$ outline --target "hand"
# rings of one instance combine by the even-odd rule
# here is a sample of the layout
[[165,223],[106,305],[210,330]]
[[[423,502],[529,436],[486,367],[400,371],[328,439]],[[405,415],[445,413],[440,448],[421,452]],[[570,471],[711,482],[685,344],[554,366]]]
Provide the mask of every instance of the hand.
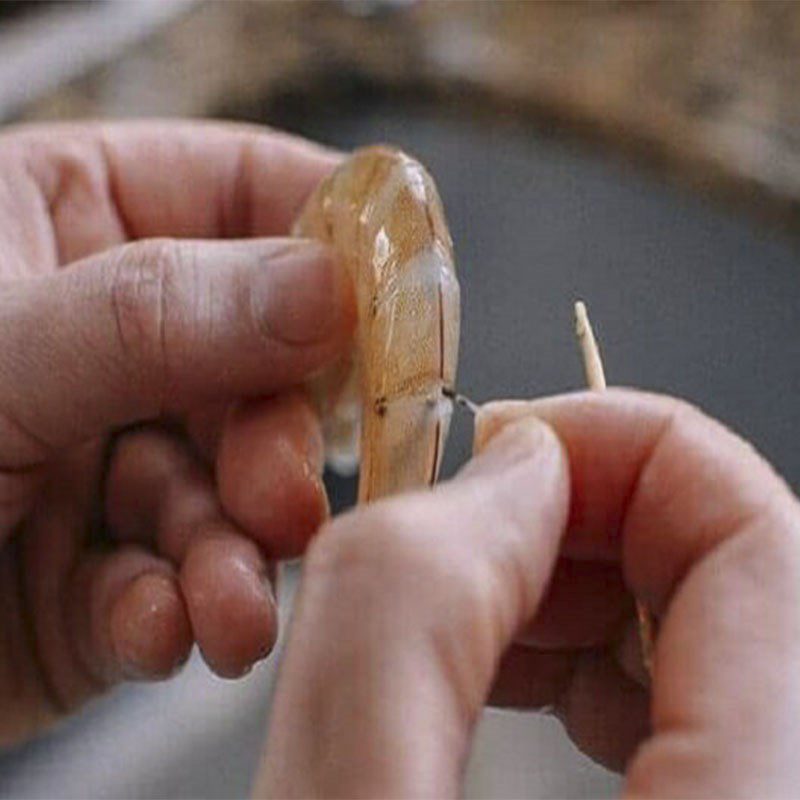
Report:
[[238,238],[285,236],[303,198],[334,163],[333,155],[295,139],[245,126],[145,123],[21,128],[0,136],[0,637],[0,743],[18,742],[119,679],[167,677],[185,660],[195,641],[213,670],[226,677],[240,674],[269,652],[276,634],[275,602],[267,578],[270,559],[299,552],[328,512],[321,480],[322,446],[318,422],[303,393],[291,388],[337,355],[349,340],[354,314],[350,287],[336,264],[317,245],[280,238]]
[[[277,797],[457,797],[475,720],[486,700],[522,708],[553,707],[576,744],[594,758],[626,770],[625,797],[794,797],[800,782],[800,509],[789,489],[747,444],[690,406],[671,399],[627,391],[578,394],[529,403],[492,403],[478,415],[478,456],[452,482],[432,492],[382,503],[334,520],[311,545],[273,707],[270,734],[256,794]],[[660,617],[651,695],[645,690],[627,587]]]

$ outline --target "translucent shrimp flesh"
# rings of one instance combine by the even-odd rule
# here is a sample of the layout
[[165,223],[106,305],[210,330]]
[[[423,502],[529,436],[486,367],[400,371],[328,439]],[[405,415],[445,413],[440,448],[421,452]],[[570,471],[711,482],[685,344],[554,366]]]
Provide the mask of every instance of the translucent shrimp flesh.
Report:
[[451,398],[457,365],[460,323],[460,291],[453,260],[453,249],[441,202],[432,178],[421,164],[403,152],[389,147],[369,147],[358,150],[316,188],[301,212],[293,231],[295,235],[318,239],[330,245],[351,273],[357,297],[358,328],[352,352],[312,383],[311,388],[322,410],[329,465],[340,471],[354,470],[360,459],[359,502],[433,484],[437,479],[452,411]]

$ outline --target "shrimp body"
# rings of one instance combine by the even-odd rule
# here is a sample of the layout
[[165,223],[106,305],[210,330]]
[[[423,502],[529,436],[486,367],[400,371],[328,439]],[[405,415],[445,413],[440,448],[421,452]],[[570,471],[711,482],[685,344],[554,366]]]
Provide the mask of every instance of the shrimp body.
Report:
[[420,163],[400,151],[385,146],[359,149],[315,189],[295,223],[294,234],[317,239],[329,244],[349,270],[355,286],[358,320],[355,346],[348,356],[313,382],[312,389],[322,409],[329,463],[335,468],[354,467],[360,457],[359,502],[436,482],[453,404],[441,393],[454,385],[458,353],[460,321],[459,286],[454,269],[452,244],[439,195],[429,174]]

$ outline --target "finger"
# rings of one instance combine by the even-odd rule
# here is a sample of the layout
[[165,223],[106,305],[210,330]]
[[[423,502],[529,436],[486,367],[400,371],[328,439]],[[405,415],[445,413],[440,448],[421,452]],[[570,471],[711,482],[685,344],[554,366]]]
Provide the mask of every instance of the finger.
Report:
[[25,521],[24,529],[10,539],[7,547],[16,558],[14,571],[18,579],[21,611],[20,621],[27,629],[33,665],[31,675],[40,684],[53,712],[60,717],[73,710],[104,687],[76,656],[71,625],[66,624],[65,602],[70,594],[70,581],[85,547],[87,520],[92,518],[96,498],[94,480],[102,451],[102,442],[91,441],[69,451],[47,466],[47,478]]
[[562,721],[575,744],[587,755],[611,769],[621,771],[636,748],[649,733],[649,693],[625,674],[608,651],[600,650],[546,652],[515,644],[504,654],[490,697],[490,703],[500,707],[522,709],[552,709]]
[[626,577],[638,595],[659,611],[687,571],[715,547],[739,531],[741,522],[788,507],[794,511],[796,502],[784,483],[754,450],[724,427],[687,404],[670,398],[614,389],[601,395],[582,393],[527,403],[487,403],[476,421],[476,442],[502,428],[505,423],[530,413],[553,424],[568,451],[572,484],[569,531],[565,546],[566,555],[611,557],[615,552],[623,557]]
[[15,288],[0,325],[8,356],[1,365],[4,415],[0,427],[13,467],[41,459],[49,451],[119,424],[225,398],[268,393],[296,382],[334,357],[347,343],[353,320],[351,289],[345,274],[318,245],[277,240],[241,242],[184,242],[164,240],[139,243],[95,256],[51,278],[32,280]]
[[270,587],[270,571],[254,543],[234,530],[229,523],[220,523],[216,526],[207,526],[202,535],[192,542],[181,570],[181,582],[198,644],[205,660],[212,670],[221,677],[236,678],[248,672],[256,662],[269,655],[277,638],[278,627],[277,606]]
[[86,520],[92,516],[95,499],[95,474],[103,444],[93,441],[74,449],[48,466],[48,480],[22,531],[13,538],[10,546],[19,580],[20,622],[27,626],[32,657],[31,678],[38,681],[56,713],[64,714],[121,677],[157,679],[173,672],[185,659],[193,642],[174,570],[168,562],[136,547],[124,547],[116,552],[98,553],[85,546]]
[[490,704],[504,708],[527,709],[544,709],[554,712],[561,720],[574,743],[587,755],[610,769],[621,771],[637,747],[649,733],[649,694],[640,684],[630,679],[605,650],[545,652],[516,644],[505,654],[490,696]]
[[5,137],[5,144],[14,142],[24,151],[25,161],[51,213],[60,254],[64,264],[126,239],[168,236],[203,238],[285,235],[307,195],[338,160],[338,155],[306,141],[256,126],[201,122],[150,121],[142,122],[76,124],[18,129]]
[[68,617],[75,651],[86,671],[102,685],[109,685],[122,679],[156,680],[168,677],[187,660],[193,642],[188,618],[174,570],[169,563],[137,548],[127,547],[109,554],[86,553],[78,563],[70,583]]
[[224,515],[219,505],[213,485],[206,471],[192,456],[183,442],[160,430],[150,429],[126,435],[117,447],[109,469],[106,498],[107,518],[117,537],[151,544],[180,568],[180,584],[194,635],[205,660],[216,673],[224,677],[239,677],[272,650],[277,634],[277,614],[266,562],[256,545],[236,528]]
[[622,771],[637,748],[650,732],[650,696],[645,689],[626,675],[608,652],[590,651],[579,655],[566,689],[557,700],[556,712],[574,743],[592,759],[613,770]]
[[488,693],[500,657],[522,625],[535,611],[553,566],[566,515],[567,493],[566,467],[560,445],[546,426],[526,422],[498,437],[456,480],[431,492],[383,502],[337,519],[316,538],[307,558],[287,652],[273,705],[270,735],[257,793],[268,796],[455,796],[471,729]]
[[[575,445],[569,450],[571,474],[583,483],[574,486],[570,502],[569,530],[564,545],[564,554],[573,558],[618,561],[621,554],[622,499],[626,501],[634,489],[639,467],[663,428],[668,424],[674,405],[662,405],[658,412],[640,417],[633,408],[619,426],[624,429],[625,448],[620,452],[607,450],[613,445],[607,428],[598,427],[595,396],[590,393],[577,393],[569,399],[575,411],[559,433]],[[502,401],[485,404],[477,415],[475,429],[476,446],[495,435],[507,424],[521,418],[546,412],[546,401]],[[605,459],[601,470],[597,466],[601,451],[614,456]]]
[[221,500],[226,512],[274,558],[296,557],[303,553],[308,542],[328,516],[329,508],[321,476],[324,464],[324,445],[319,421],[304,393],[295,391],[273,397],[244,403],[232,409],[226,421],[217,458],[217,477]]
[[559,559],[544,598],[534,618],[518,638],[519,642],[542,649],[570,649],[587,648],[609,643],[619,636],[623,620],[633,613],[633,603],[618,566],[604,563]]
[[182,562],[197,531],[208,522],[216,523],[222,514],[211,480],[204,466],[198,462],[178,432],[153,424],[125,432],[116,440],[109,458],[105,483],[105,519],[115,541],[133,542],[152,548],[177,565]]
[[[796,719],[800,718],[800,687],[794,677],[800,668],[800,546],[800,513],[794,497],[766,463],[744,442],[688,405],[670,399],[613,390],[600,395],[582,394],[515,406],[507,418],[533,413],[552,423],[568,450],[573,487],[568,548],[582,553],[621,550],[628,584],[657,611],[664,611],[656,647],[653,692],[654,735],[628,769],[628,791],[637,797],[754,794],[767,796],[791,794],[800,779],[797,762],[787,743],[796,741]],[[507,412],[496,404],[478,424],[502,427]],[[747,736],[741,735],[742,720],[747,720]]]

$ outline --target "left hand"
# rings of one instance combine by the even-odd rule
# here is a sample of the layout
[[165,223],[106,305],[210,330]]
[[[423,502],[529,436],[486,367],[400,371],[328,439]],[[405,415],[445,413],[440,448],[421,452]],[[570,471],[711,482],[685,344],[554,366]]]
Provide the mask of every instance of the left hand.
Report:
[[342,268],[318,245],[285,238],[297,209],[337,157],[306,142],[251,126],[145,122],[107,125],[31,126],[0,134],[0,639],[0,744],[18,742],[118,680],[166,678],[182,664],[196,641],[213,671],[230,677],[242,674],[271,650],[278,624],[270,581],[270,560],[299,554],[328,512],[321,480],[322,444],[318,420],[297,384],[338,356],[350,340],[354,319],[352,291]]

